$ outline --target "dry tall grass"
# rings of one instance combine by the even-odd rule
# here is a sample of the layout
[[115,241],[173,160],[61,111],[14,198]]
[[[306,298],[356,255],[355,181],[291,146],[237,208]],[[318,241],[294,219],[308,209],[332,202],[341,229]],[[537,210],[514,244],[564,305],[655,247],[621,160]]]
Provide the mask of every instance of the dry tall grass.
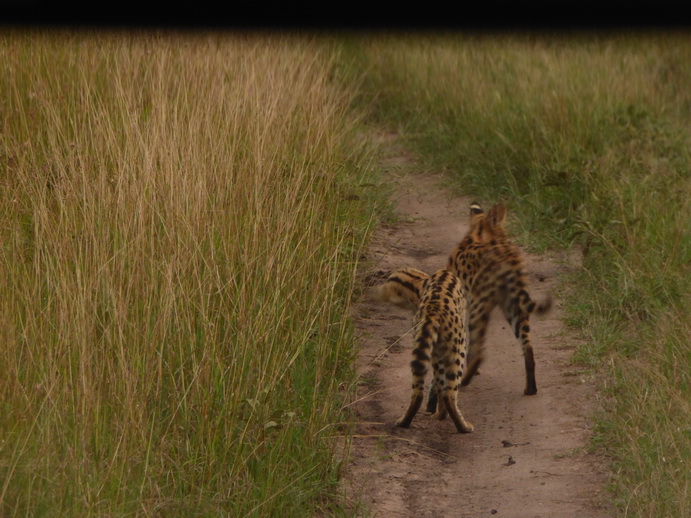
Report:
[[349,96],[330,81],[333,58],[308,39],[276,35],[28,33],[0,32],[0,233],[0,335],[0,515],[174,515],[299,515],[319,505],[336,475],[333,446],[326,438],[349,376],[350,328],[345,317],[356,256],[369,223],[354,193],[370,157],[354,137],[355,122],[347,111]]

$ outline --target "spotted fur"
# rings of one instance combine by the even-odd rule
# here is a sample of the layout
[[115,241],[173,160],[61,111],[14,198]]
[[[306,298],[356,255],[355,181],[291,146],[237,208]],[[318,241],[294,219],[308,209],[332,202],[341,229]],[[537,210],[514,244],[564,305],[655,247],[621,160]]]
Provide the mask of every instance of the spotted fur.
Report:
[[[408,267],[392,272],[387,272],[381,271],[377,273],[379,279],[386,277],[386,282],[380,285],[376,291],[375,298],[383,302],[387,302],[402,308],[411,310],[417,313],[422,297],[422,293],[430,277],[430,275],[423,271],[412,267]],[[426,409],[427,413],[435,413],[437,405],[437,396],[434,384],[431,384]]]
[[502,203],[495,204],[486,214],[475,201],[470,208],[470,230],[449,257],[447,268],[460,278],[468,298],[468,331],[470,340],[468,365],[461,385],[469,384],[484,358],[484,341],[491,311],[496,305],[500,306],[522,348],[526,373],[525,395],[537,394],[534,354],[530,339],[529,315],[534,312],[540,315],[551,308],[551,298],[540,304],[532,300],[528,292],[522,257],[517,247],[510,242],[504,228],[506,210]]
[[426,278],[423,271],[407,269],[400,272],[392,274],[387,282],[392,289],[402,278],[407,282],[400,284],[406,288],[395,295],[402,299],[408,297],[406,304],[412,304],[419,298],[418,308],[414,318],[415,344],[411,366],[413,376],[412,393],[409,407],[405,413],[395,424],[401,427],[408,427],[422,404],[425,378],[431,362],[434,374],[433,390],[437,397],[436,413],[432,417],[442,420],[449,413],[458,432],[465,433],[473,431],[473,426],[464,419],[457,405],[457,396],[465,365],[467,350],[467,342],[464,323],[466,304],[460,280],[450,271],[443,269]]

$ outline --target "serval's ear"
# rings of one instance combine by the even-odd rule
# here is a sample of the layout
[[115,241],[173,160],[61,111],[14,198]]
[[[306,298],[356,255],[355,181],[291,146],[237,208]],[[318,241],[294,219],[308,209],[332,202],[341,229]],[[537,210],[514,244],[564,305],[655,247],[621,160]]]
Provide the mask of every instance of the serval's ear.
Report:
[[478,202],[473,201],[470,206],[470,230],[471,232],[475,231],[479,228],[482,221],[484,220],[486,216],[482,208]]
[[470,206],[470,213],[471,217],[477,214],[481,214],[484,212],[482,208],[478,202],[474,201],[473,201]]
[[499,202],[493,206],[490,210],[488,214],[488,218],[490,223],[492,227],[502,227],[506,216],[506,210],[503,202]]

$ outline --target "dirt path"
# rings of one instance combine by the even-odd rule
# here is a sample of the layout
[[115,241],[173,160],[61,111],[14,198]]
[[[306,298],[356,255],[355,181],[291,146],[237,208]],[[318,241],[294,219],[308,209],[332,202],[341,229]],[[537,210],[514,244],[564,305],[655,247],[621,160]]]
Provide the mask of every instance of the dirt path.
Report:
[[[411,313],[367,299],[353,309],[362,346],[357,366],[362,380],[358,388],[358,400],[352,407],[359,421],[352,447],[352,459],[344,474],[349,499],[361,503],[361,516],[396,517],[564,517],[595,518],[613,515],[603,489],[606,479],[600,459],[583,451],[589,438],[595,396],[590,379],[569,361],[577,343],[561,325],[558,296],[555,307],[548,315],[530,319],[536,358],[537,396],[523,396],[524,370],[520,348],[499,311],[492,315],[487,342],[487,358],[479,376],[459,393],[459,408],[476,429],[472,434],[457,434],[451,421],[434,421],[421,410],[408,430],[392,426],[402,414],[410,398],[412,338],[410,334]],[[416,172],[414,157],[399,147],[395,135],[381,135],[382,145],[390,153],[383,164],[396,188],[394,198],[402,222],[378,230],[368,253],[373,271],[415,266],[430,273],[445,265],[448,256],[467,230],[469,198],[449,197],[439,174]],[[545,257],[527,256],[531,292],[538,301],[555,288],[559,276],[568,268],[561,262]],[[511,233],[511,214],[507,228]]]

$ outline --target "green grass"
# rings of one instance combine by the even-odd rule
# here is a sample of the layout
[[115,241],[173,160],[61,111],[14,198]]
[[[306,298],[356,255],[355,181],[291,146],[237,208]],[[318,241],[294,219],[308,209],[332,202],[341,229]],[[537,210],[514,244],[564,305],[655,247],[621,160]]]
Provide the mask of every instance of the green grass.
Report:
[[0,35],[0,233],[0,516],[301,516],[338,509],[337,482],[343,442],[332,439],[352,383],[353,330],[346,316],[360,251],[376,218],[372,211],[381,203],[373,188],[372,151],[359,135],[359,123],[349,110],[353,90],[332,80],[335,57],[312,39],[284,35],[25,32],[4,30]]
[[373,168],[374,151],[362,136],[367,123],[397,128],[430,166],[446,169],[455,187],[484,201],[507,200],[514,234],[534,247],[578,247],[584,262],[568,295],[570,323],[582,330],[584,344],[575,359],[600,368],[607,404],[598,417],[597,444],[612,457],[612,494],[624,516],[683,516],[689,514],[691,477],[691,387],[689,334],[689,145],[691,41],[686,34],[573,35],[568,37],[490,35],[302,37],[286,35],[26,32],[0,31],[0,341],[0,516],[196,515],[263,516],[346,515],[337,487],[343,444],[338,426],[353,383],[353,330],[347,318],[360,251],[378,217],[392,217]]
[[347,74],[363,74],[358,105],[370,111],[371,120],[399,130],[430,166],[446,170],[454,187],[487,203],[502,199],[508,202],[513,232],[532,247],[577,247],[583,251],[583,263],[568,294],[569,322],[581,330],[586,343],[578,352],[575,359],[601,367],[603,390],[611,404],[600,414],[596,440],[613,459],[613,496],[624,516],[683,516],[691,513],[691,362],[689,296],[691,168],[691,38],[685,33],[574,34],[560,37],[543,34],[431,35],[416,33],[347,38],[344,42],[348,62],[340,68]]

